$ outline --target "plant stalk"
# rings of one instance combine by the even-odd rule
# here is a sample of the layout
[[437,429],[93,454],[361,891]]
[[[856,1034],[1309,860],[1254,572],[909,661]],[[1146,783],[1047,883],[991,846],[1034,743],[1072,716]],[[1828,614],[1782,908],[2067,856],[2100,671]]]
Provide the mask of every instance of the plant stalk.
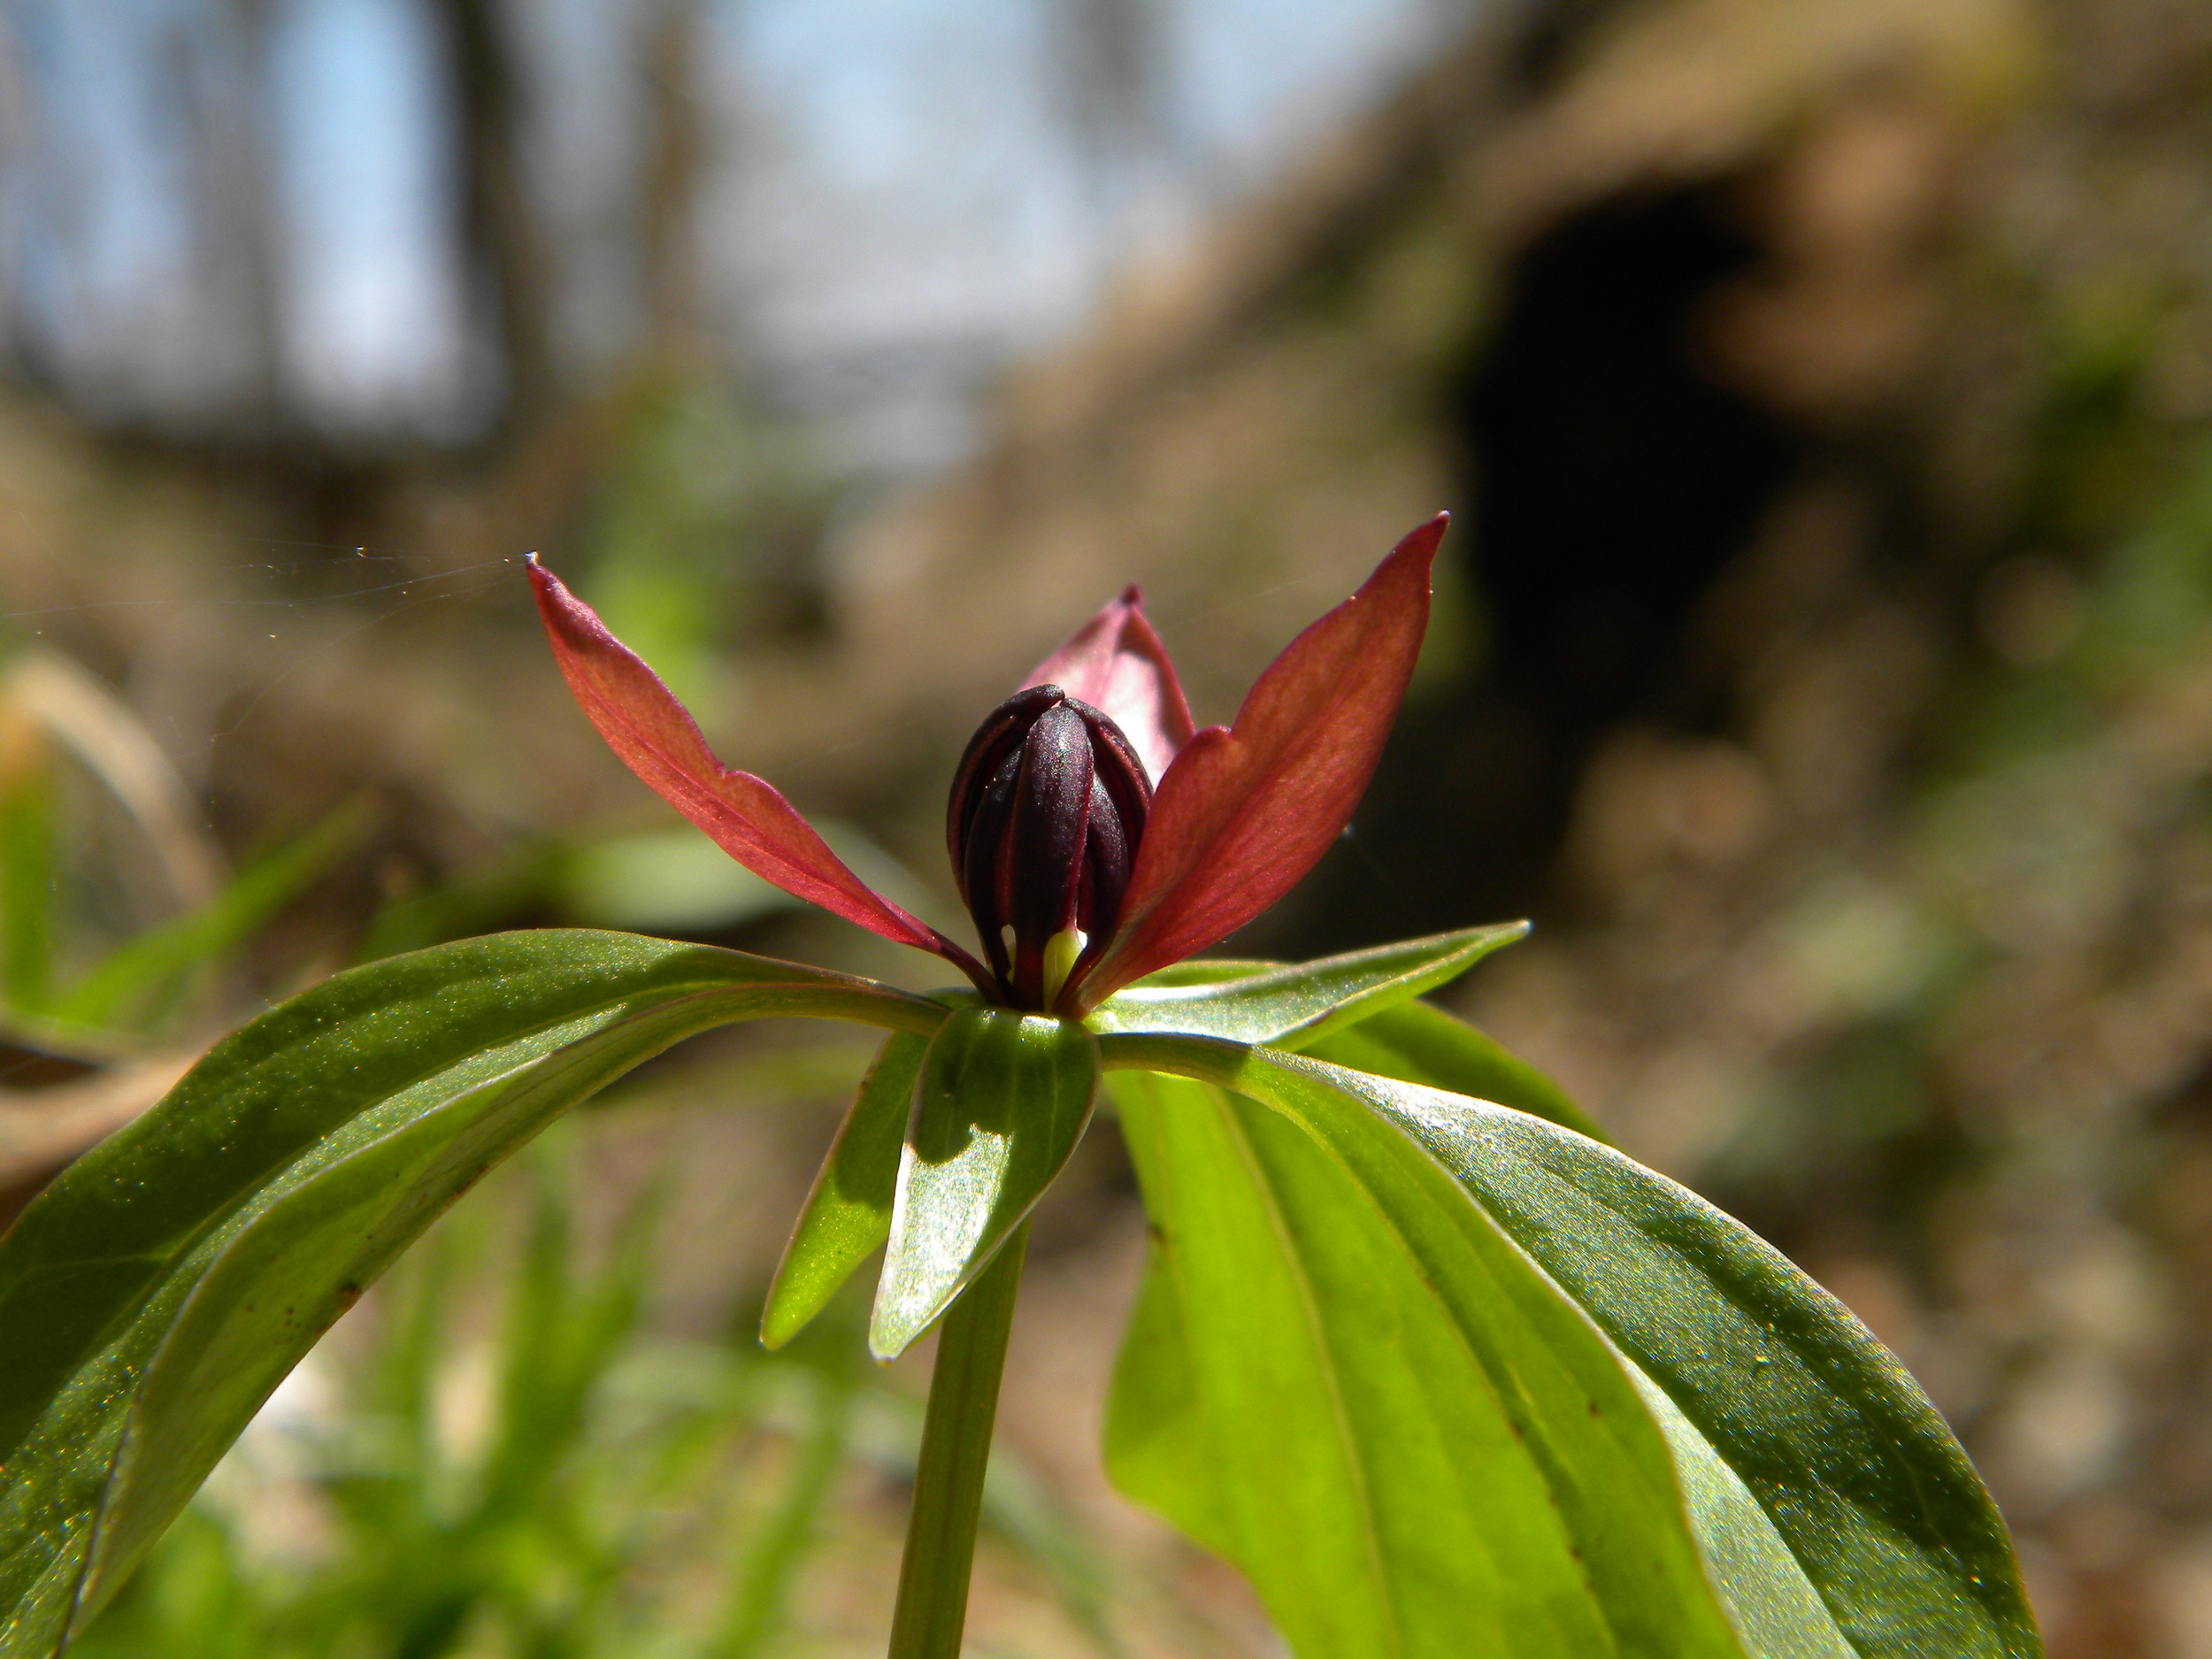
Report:
[[1030,1227],[1025,1220],[944,1317],[934,1363],[890,1640],[889,1659],[959,1659],[984,1484],[1009,1334]]

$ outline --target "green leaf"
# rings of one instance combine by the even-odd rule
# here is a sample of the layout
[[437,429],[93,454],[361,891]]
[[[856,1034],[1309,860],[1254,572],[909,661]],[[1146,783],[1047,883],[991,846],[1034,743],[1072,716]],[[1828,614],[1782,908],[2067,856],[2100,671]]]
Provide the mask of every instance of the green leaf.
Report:
[[870,1329],[870,1348],[880,1360],[894,1358],[933,1323],[1020,1224],[1079,1143],[1094,1109],[1101,1070],[1097,1041],[1079,1023],[974,1005],[953,1011],[930,1041],[915,1087],[886,1254]]
[[12,752],[0,757],[0,996],[18,1013],[42,1013],[50,994],[55,942],[55,895],[58,874],[54,775],[43,742],[23,723],[23,716],[12,712],[1,717],[17,729],[0,732],[0,740]]
[[4,1659],[50,1655],[104,1602],[273,1387],[368,1282],[460,1193],[564,1110],[680,1039],[724,1022],[771,1015],[843,1018],[921,1033],[943,1020],[942,1007],[864,980],[711,949],[582,931],[541,931],[466,941],[353,969],[273,1010],[218,1045],[156,1109],[71,1166],[0,1240],[0,1329],[10,1333],[0,1388],[0,1640]]
[[888,1238],[906,1131],[927,1041],[919,1036],[899,1032],[889,1038],[864,1078],[818,1172],[778,1267],[763,1313],[760,1340],[770,1349],[782,1347],[810,1322],[860,1263]]
[[1740,1655],[1704,1573],[1663,1441],[1602,1339],[1420,1149],[1361,1112],[1310,1125],[1200,1084],[1117,1074],[1114,1091],[1155,1227],[1155,1254],[1108,1408],[1107,1463],[1118,1486],[1164,1512],[1248,1572],[1294,1651],[1315,1659],[1490,1659],[1630,1653],[1678,1659]]
[[1896,1361],[1836,1302],[1760,1239],[1689,1192],[1588,1139],[1521,1111],[1291,1056],[1199,1040],[1107,1039],[1107,1064],[1165,1069],[1205,1079],[1269,1105],[1334,1148],[1384,1125],[1455,1179],[1472,1204],[1603,1332],[1671,1449],[1705,1550],[1754,1654],[1844,1653],[1900,1659],[1932,1654],[2024,1657],[2041,1651],[2004,1527],[1978,1476],[1938,1414]]
[[1407,1001],[1365,1018],[1353,1027],[1325,1032],[1316,1040],[1302,1033],[1280,1046],[1350,1069],[1511,1106],[1605,1142],[1610,1139],[1551,1079],[1465,1021],[1426,1002]]
[[804,903],[739,864],[695,826],[682,821],[667,826],[585,842],[576,847],[565,860],[554,890],[568,916],[595,926],[697,933],[733,927],[780,910],[802,907]]
[[243,943],[253,933],[359,841],[367,825],[364,809],[349,805],[248,867],[204,905],[147,931],[109,955],[56,1002],[50,1013],[60,1024],[96,1028],[134,1027],[159,1022],[199,975]]
[[1307,1042],[1445,984],[1492,952],[1528,934],[1527,922],[1488,926],[1379,947],[1300,964],[1195,962],[1184,964],[1116,994],[1091,1014],[1091,1025],[1101,1033],[1169,1033],[1217,1037],[1241,1042],[1279,1042],[1296,1033]]

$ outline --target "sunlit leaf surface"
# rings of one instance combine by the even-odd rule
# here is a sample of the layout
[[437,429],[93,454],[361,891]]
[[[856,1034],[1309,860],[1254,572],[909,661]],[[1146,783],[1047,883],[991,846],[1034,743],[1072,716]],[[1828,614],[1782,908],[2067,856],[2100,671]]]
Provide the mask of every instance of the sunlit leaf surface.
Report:
[[895,1032],[869,1070],[817,1176],[784,1253],[764,1309],[760,1338],[769,1348],[780,1348],[811,1321],[853,1271],[888,1238],[913,1091],[928,1045],[926,1038]]
[[1101,1070],[1096,1041],[1079,1023],[978,1006],[955,1010],[931,1041],[920,1069],[898,1173],[898,1188],[870,1332],[870,1348],[880,1359],[896,1356],[934,1321],[1025,1218],[1082,1138],[1095,1106]]
[[1603,1141],[1609,1138],[1552,1079],[1475,1027],[1431,1003],[1407,1000],[1384,1009],[1347,1028],[1328,1027],[1317,1034],[1301,1032],[1276,1045],[1349,1068],[1513,1107]]
[[461,1192],[557,1114],[647,1057],[708,1026],[765,1015],[831,1017],[926,1033],[944,1018],[941,1006],[847,976],[712,949],[608,933],[552,931],[501,935],[389,959],[342,974],[253,1022],[214,1048],[159,1107],[73,1165],[0,1241],[0,1328],[9,1334],[0,1401],[0,1655],[50,1655],[104,1601],[280,1380],[380,1270]]
[[[1500,1469],[1525,1455],[1541,1466],[1545,1491],[1523,1509],[1495,1502],[1481,1531],[1485,1549],[1551,1511],[1573,1534],[1595,1603],[1622,1651],[1688,1652],[1687,1637],[1631,1638],[1626,1620],[1695,1617],[1647,1599],[1676,1579],[1629,1567],[1614,1573],[1594,1550],[1655,1549],[1686,1514],[1747,1651],[1757,1655],[2031,1655],[2040,1650],[2000,1518],[1963,1454],[1910,1378],[1839,1304],[1738,1223],[1614,1151],[1527,1113],[1289,1056],[1192,1039],[1108,1038],[1108,1064],[1169,1068],[1237,1091],[1212,1096],[1210,1110],[1148,1109],[1142,1093],[1181,1085],[1139,1084],[1131,1139],[1164,1234],[1110,1419],[1110,1456],[1118,1479],[1246,1566],[1302,1652],[1374,1652],[1322,1636],[1342,1594],[1418,1604],[1395,1585],[1395,1551],[1363,1587],[1348,1555],[1327,1581],[1299,1554],[1329,1550],[1363,1501],[1378,1513],[1393,1506],[1386,1459],[1409,1414],[1354,1406],[1361,1369],[1399,1370],[1401,1391],[1434,1371],[1415,1337],[1441,1303],[1465,1333],[1488,1312],[1471,1278],[1489,1239],[1509,1240],[1518,1272],[1500,1265],[1488,1300],[1578,1308],[1643,1425],[1614,1444],[1521,1432]],[[1179,1186],[1220,1193],[1237,1162],[1279,1241],[1272,1248],[1319,1284],[1343,1239],[1355,1194],[1419,1271],[1368,1272],[1361,1296],[1314,1294],[1262,1317],[1262,1231],[1177,1219]],[[1299,1437],[1255,1446],[1243,1416],[1265,1386],[1275,1417],[1315,1406],[1324,1379],[1342,1444],[1377,1448],[1369,1464]],[[1682,1498],[1673,1517],[1654,1498],[1640,1512],[1603,1493],[1647,1473],[1652,1439],[1669,1448]],[[1504,1402],[1525,1376],[1531,1405],[1555,1402],[1532,1352],[1467,1338],[1469,1348],[1515,1361],[1487,1377]],[[1289,1484],[1333,1457],[1367,1472],[1337,1496],[1293,1502]],[[1548,1652],[1519,1631],[1494,1640],[1463,1624],[1461,1653]],[[1330,1343],[1346,1300],[1387,1340]],[[1300,1164],[1335,1171],[1335,1195],[1299,1206]],[[1322,1348],[1343,1356],[1326,1378],[1295,1376],[1284,1356]],[[1554,1322],[1537,1339],[1558,1365],[1586,1352]],[[1234,1268],[1196,1269],[1240,1230],[1250,1242]],[[1390,1147],[1402,1148],[1461,1195],[1455,1210]],[[1573,1374],[1603,1417],[1607,1408],[1594,1372]],[[1273,1480],[1275,1502],[1256,1505],[1245,1488]],[[1474,1594],[1473,1565],[1460,1564],[1458,1602]],[[1202,1116],[1214,1144],[1186,1147]]]
[[1106,1440],[1109,1471],[1126,1493],[1163,1510],[1248,1574],[1296,1654],[1319,1655],[1734,1655],[1740,1651],[1707,1583],[1663,1442],[1601,1337],[1417,1148],[1371,1118],[1328,1140],[1256,1103],[1179,1078],[1114,1076],[1115,1093],[1156,1229],[1154,1257],[1116,1378]]
[[1527,923],[1509,923],[1403,941],[1299,964],[1189,962],[1115,995],[1090,1016],[1094,1028],[1102,1032],[1159,1032],[1215,1036],[1242,1042],[1290,1043],[1298,1048],[1450,981],[1492,952],[1527,935]]

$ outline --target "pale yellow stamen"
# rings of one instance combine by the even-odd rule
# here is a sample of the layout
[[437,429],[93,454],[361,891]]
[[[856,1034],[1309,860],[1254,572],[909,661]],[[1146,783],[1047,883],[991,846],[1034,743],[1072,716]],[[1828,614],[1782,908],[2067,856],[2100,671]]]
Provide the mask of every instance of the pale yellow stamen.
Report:
[[1070,928],[1055,934],[1047,941],[1042,956],[1042,987],[1044,1006],[1048,1010],[1055,1002],[1087,943],[1087,936],[1079,930]]

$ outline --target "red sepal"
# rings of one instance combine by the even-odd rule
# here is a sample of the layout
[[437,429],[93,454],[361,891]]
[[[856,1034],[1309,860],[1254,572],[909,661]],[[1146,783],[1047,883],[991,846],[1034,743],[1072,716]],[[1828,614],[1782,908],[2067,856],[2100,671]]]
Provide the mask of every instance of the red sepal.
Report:
[[1412,672],[1429,614],[1430,567],[1448,522],[1443,513],[1404,538],[1354,595],[1306,629],[1276,658],[1248,694],[1231,728],[1210,727],[1194,734],[1158,783],[1114,942],[1062,1003],[1088,1010],[1125,984],[1216,943],[1279,900],[1317,862],[1348,822],[1370,780]]
[[776,788],[755,775],[722,767],[691,716],[648,665],[608,631],[594,611],[533,558],[528,571],[557,663],[577,702],[605,741],[636,775],[747,869],[782,889],[896,942],[931,951],[955,964],[989,995],[991,975],[966,950],[861,881]]

